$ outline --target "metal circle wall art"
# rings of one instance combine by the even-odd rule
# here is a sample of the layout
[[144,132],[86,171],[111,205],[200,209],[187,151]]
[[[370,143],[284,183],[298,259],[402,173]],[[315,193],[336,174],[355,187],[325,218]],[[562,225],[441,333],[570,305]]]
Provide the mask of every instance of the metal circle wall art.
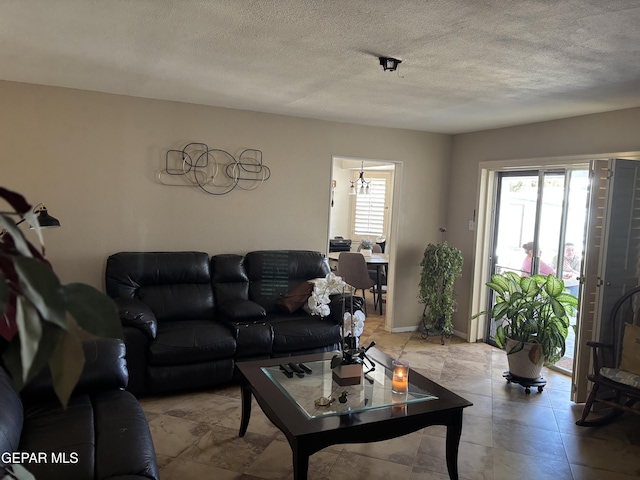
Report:
[[221,149],[211,149],[204,143],[193,142],[188,144],[181,150],[167,150],[165,157],[165,168],[158,172],[157,179],[159,183],[169,186],[187,186],[199,188],[206,193],[212,195],[225,195],[237,188],[243,190],[255,190],[271,177],[270,168],[263,164],[262,151],[255,149],[245,149],[236,158],[230,153]]

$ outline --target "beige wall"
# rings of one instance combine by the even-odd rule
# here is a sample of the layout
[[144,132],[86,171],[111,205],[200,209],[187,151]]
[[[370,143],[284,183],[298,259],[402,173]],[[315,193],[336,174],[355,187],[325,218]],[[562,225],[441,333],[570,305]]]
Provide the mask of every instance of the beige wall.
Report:
[[[102,288],[106,256],[122,250],[199,250],[211,253],[243,253],[256,249],[309,249],[325,251],[328,234],[331,156],[335,155],[403,162],[396,254],[392,273],[396,270],[395,301],[391,315],[394,329],[416,326],[421,310],[416,300],[420,258],[427,243],[439,240],[437,228],[444,221],[451,136],[404,130],[367,127],[186,104],[0,81],[0,184],[23,193],[31,203],[45,202],[51,213],[62,221],[63,228],[45,231],[47,254],[63,282],[82,281]],[[154,175],[163,166],[166,149],[181,147],[195,140],[236,154],[244,148],[262,149],[264,162],[272,171],[271,179],[255,191],[235,191],[223,196],[209,196],[196,189],[158,185]]]
[[[350,190],[350,182],[353,178],[353,171],[349,169],[349,165],[345,166],[343,160],[338,158],[333,161],[332,179],[336,181],[336,187],[334,191],[334,205],[331,209],[330,216],[329,239],[338,236],[342,236],[345,238],[351,238],[350,233],[350,225],[352,198],[349,194]],[[355,243],[351,246],[355,247]]]
[[540,159],[551,157],[592,156],[596,158],[602,155],[609,155],[640,151],[640,108],[636,108],[606,113],[473,133],[454,136],[453,142],[451,176],[449,180],[447,223],[448,228],[447,239],[453,245],[461,249],[465,259],[463,277],[457,280],[456,287],[459,306],[458,311],[454,316],[454,324],[457,331],[468,333],[468,319],[471,314],[470,305],[472,274],[474,261],[473,250],[476,232],[469,230],[468,225],[473,216],[478,194],[478,183],[479,163],[484,161],[501,160]]

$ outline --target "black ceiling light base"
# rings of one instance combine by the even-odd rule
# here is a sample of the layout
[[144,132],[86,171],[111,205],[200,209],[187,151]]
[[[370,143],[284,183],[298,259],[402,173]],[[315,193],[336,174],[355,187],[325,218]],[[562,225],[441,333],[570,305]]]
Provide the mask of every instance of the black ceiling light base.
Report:
[[396,70],[398,66],[402,61],[401,60],[390,57],[379,57],[380,65],[383,67],[384,71],[390,71],[392,72]]

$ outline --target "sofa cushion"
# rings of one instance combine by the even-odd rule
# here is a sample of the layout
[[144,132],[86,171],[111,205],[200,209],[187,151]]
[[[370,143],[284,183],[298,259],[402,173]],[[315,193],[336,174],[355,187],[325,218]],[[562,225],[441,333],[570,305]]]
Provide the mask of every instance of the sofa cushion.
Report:
[[271,324],[266,322],[254,322],[252,323],[237,323],[233,324],[237,343],[236,359],[251,357],[267,357],[271,355],[273,346],[273,340],[274,336]]
[[62,409],[58,401],[53,399],[49,401],[25,406],[24,425],[19,450],[27,452],[46,452],[47,459],[51,459],[51,454],[62,455],[69,462],[63,465],[49,461],[45,463],[30,463],[24,466],[38,479],[57,480],[64,480],[74,478],[94,478],[95,460],[95,447],[96,435],[94,414],[90,395],[73,395],[66,409]]
[[267,321],[271,324],[274,334],[273,350],[274,354],[315,349],[338,343],[341,341],[341,330],[340,326],[329,320],[315,316],[311,316],[301,311],[292,315],[286,314],[272,314],[267,317]]
[[[85,359],[81,375],[73,391],[73,395],[84,393],[126,388],[128,381],[128,370],[125,358],[126,348],[124,342],[119,339],[99,337],[82,339],[83,354]],[[20,392],[24,403],[34,402],[57,398],[53,386],[50,369],[44,369]]]
[[214,301],[211,283],[210,262],[208,255],[202,252],[122,252],[110,256],[107,261],[106,274],[107,293],[112,299],[120,297],[138,299],[150,307],[158,322],[197,319],[214,319]]
[[249,252],[245,257],[244,266],[250,281],[249,290],[249,299],[258,303],[264,307],[268,314],[278,312],[277,303],[281,295],[286,293],[296,287],[301,283],[312,279],[325,276],[330,270],[326,259],[320,252],[300,250],[268,250]]
[[149,306],[157,318],[158,322],[188,319],[214,319],[214,308],[213,293],[210,284],[187,284],[155,285],[139,288],[138,298]]
[[600,368],[600,374],[605,377],[616,382],[624,384],[632,387],[637,389],[640,388],[640,375],[635,374],[630,372],[615,368],[605,367]]
[[36,478],[49,480],[125,478],[159,478],[153,442],[145,415],[135,397],[129,392],[115,389],[87,395],[73,395],[66,410],[62,408],[56,400],[25,405],[25,419],[20,451],[31,452],[46,456],[48,462],[32,463],[25,465]]
[[225,326],[215,321],[195,320],[177,321],[159,323],[156,339],[149,347],[149,364],[154,365],[178,365],[204,362],[231,357],[235,354],[236,342],[231,331]]
[[91,396],[94,407],[94,417],[97,435],[96,444],[96,478],[102,479],[123,478],[158,478],[158,470],[153,442],[146,417],[136,398],[128,392],[113,390]]
[[198,388],[208,388],[229,383],[233,379],[234,367],[234,359],[230,357],[209,362],[203,363],[184,365],[154,366],[149,366],[146,371],[147,379],[147,392],[154,393],[174,392],[177,391]]
[[14,389],[11,378],[7,372],[0,366],[0,453],[7,452],[13,452],[18,450],[21,432],[23,427],[23,406],[20,398]]

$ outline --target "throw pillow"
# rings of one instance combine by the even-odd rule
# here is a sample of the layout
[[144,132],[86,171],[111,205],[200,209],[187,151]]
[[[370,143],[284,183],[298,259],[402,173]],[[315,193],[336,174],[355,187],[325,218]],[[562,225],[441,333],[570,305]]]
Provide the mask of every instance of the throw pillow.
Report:
[[626,324],[623,341],[622,359],[619,369],[639,375],[640,375],[640,326],[630,324]]
[[281,312],[292,314],[304,305],[312,294],[314,287],[313,283],[305,281],[294,288],[290,291],[280,296],[277,302],[277,307]]

